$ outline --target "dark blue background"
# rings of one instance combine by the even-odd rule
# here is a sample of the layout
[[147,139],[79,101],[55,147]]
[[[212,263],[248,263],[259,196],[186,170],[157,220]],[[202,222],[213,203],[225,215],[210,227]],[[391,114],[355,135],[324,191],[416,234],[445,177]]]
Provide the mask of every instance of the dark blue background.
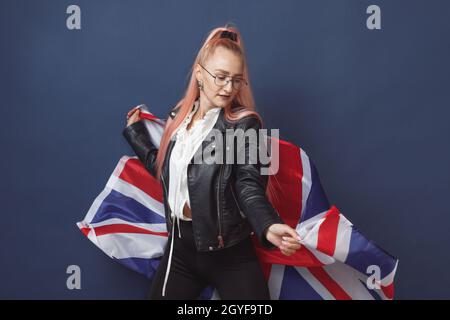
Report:
[[[302,146],[316,163],[325,189],[330,199],[361,232],[400,259],[396,282],[396,298],[450,298],[449,247],[450,242],[448,197],[450,189],[449,112],[450,3],[446,1],[365,1],[361,0],[253,1],[45,1],[0,1],[1,167],[1,275],[0,298],[144,298],[150,284],[145,278],[112,261],[82,235],[74,223],[82,219],[95,197],[100,193],[120,156],[133,153],[121,135],[127,110],[140,103],[146,103],[156,115],[163,116],[183,94],[193,60],[208,31],[229,21],[235,22],[243,34],[257,107],[269,128],[280,128],[282,138]],[[77,3],[81,8],[82,30],[71,31],[66,28],[66,7]],[[66,285],[66,267],[72,264],[81,266],[82,290],[67,290]],[[382,30],[366,29],[366,8],[372,4],[381,6]]]

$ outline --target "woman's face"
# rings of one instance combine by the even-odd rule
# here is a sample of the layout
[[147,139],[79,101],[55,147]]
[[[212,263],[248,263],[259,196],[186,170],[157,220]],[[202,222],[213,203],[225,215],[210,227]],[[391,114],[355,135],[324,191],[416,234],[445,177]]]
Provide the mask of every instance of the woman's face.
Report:
[[237,77],[243,77],[243,64],[240,57],[232,51],[222,47],[218,47],[205,63],[203,66],[206,70],[197,64],[196,69],[196,78],[203,82],[203,91],[200,91],[200,95],[205,99],[207,104],[211,106],[221,107],[225,107],[231,102],[238,92],[238,91],[234,89],[231,80],[225,85],[220,87],[215,84],[214,79],[207,71],[208,70],[212,75],[229,76],[234,78]]

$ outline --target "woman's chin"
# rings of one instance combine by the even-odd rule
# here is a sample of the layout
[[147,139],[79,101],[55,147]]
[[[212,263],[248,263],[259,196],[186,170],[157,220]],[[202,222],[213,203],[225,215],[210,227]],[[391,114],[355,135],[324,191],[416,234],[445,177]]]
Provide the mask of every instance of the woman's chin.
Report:
[[231,101],[230,98],[228,98],[218,97],[215,101],[216,106],[220,107],[224,107],[228,105],[230,102]]

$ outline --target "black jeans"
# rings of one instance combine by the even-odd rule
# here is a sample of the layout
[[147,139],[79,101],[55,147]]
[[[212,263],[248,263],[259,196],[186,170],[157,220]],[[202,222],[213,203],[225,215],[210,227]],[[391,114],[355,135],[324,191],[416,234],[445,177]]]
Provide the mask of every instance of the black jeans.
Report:
[[170,236],[163,256],[154,276],[148,299],[198,299],[203,290],[210,284],[218,291],[221,300],[238,299],[270,300],[268,288],[250,236],[246,239],[228,248],[216,251],[206,252],[197,252],[193,238],[192,221],[180,220],[181,238],[178,237],[178,226],[175,222],[174,242],[171,265],[166,286],[165,297],[161,296],[170,250],[171,238]]

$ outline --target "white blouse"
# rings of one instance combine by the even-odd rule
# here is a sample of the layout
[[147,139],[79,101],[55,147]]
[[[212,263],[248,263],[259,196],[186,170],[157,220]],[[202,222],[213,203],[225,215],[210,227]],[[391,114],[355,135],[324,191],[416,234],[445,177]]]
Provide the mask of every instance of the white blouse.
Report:
[[[193,219],[184,216],[183,211],[184,205],[187,201],[188,206],[190,207],[189,195],[187,185],[187,168],[196,151],[200,146],[217,121],[221,107],[214,107],[208,110],[203,119],[196,120],[188,131],[186,130],[187,126],[190,122],[193,115],[199,108],[199,99],[194,102],[194,108],[189,114],[174,134],[176,134],[176,141],[171,154],[169,171],[170,169],[168,202],[172,212],[171,216],[177,219],[179,234],[181,239],[181,232],[179,226],[179,220],[181,219],[189,221]],[[169,258],[162,290],[162,296],[165,296],[165,291],[171,265],[173,251],[174,233],[175,221],[172,225],[172,239],[170,249]]]
[[199,107],[199,100],[195,100],[194,108],[176,132],[176,142],[171,153],[170,164],[170,176],[168,201],[172,212],[171,217],[175,216],[183,220],[191,221],[193,219],[184,216],[183,211],[185,201],[190,208],[189,194],[187,184],[187,167],[193,156],[215,124],[219,115],[221,107],[213,107],[207,111],[203,119],[197,119],[188,131],[187,126],[190,122],[192,117]]

